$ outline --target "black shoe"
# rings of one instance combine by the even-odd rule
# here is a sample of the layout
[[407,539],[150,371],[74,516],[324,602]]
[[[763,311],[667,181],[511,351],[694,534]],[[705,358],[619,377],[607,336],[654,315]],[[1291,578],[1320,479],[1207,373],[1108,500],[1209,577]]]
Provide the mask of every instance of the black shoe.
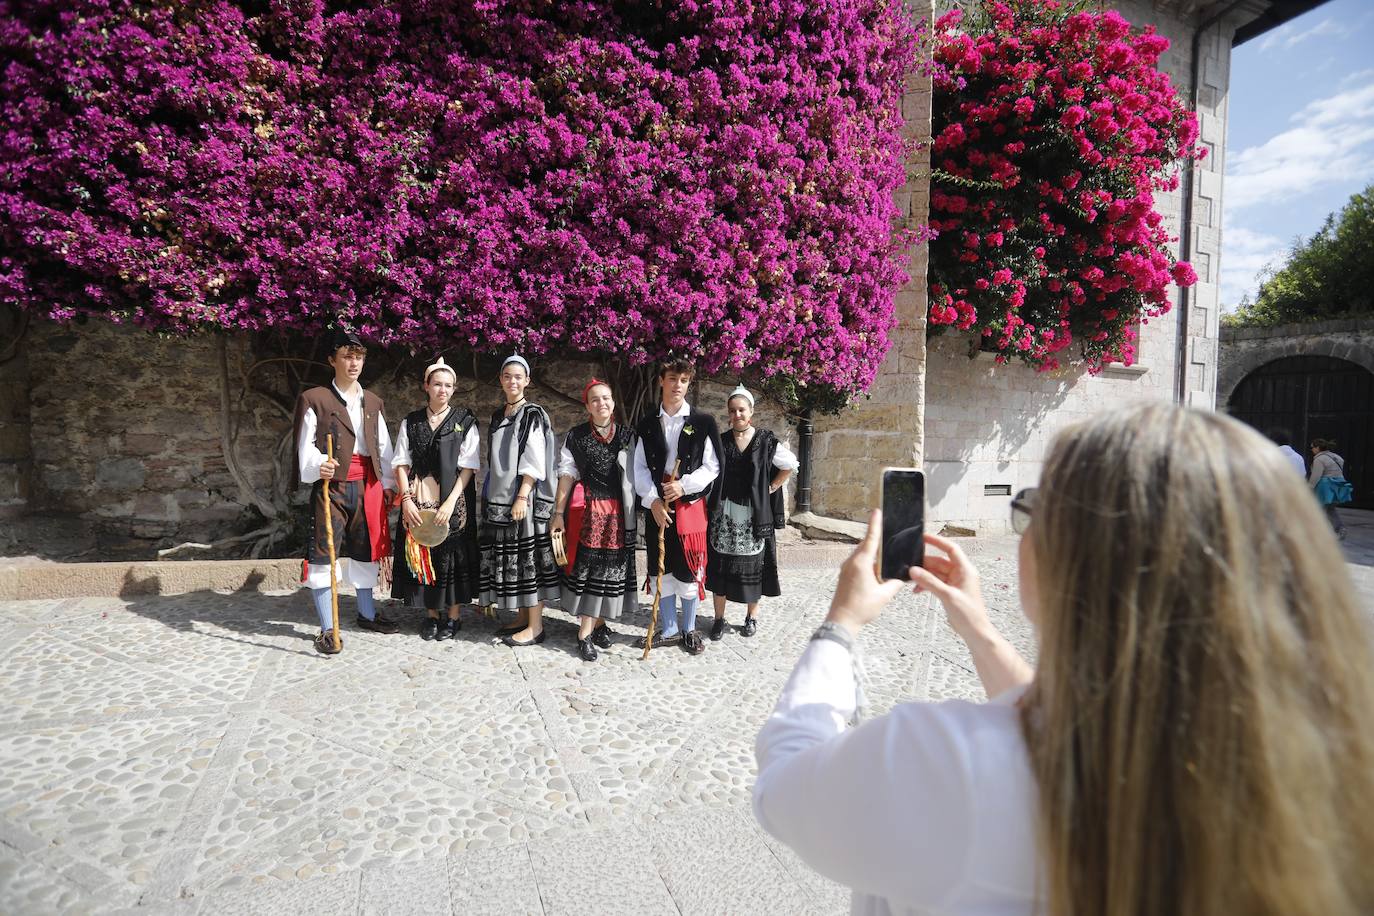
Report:
[[333,630],[327,630],[322,632],[314,639],[314,648],[319,654],[329,655],[337,654],[342,651],[343,641],[340,637],[339,647],[335,648],[333,642]]
[[500,637],[508,636],[527,628],[527,624],[524,625],[514,624],[500,626],[494,631],[494,635]]
[[530,646],[543,643],[546,638],[546,631],[541,631],[538,635],[529,640],[520,641],[513,638],[513,635],[507,635],[502,637],[502,643],[508,646],[515,647],[519,647]]
[[715,618],[709,633],[709,638],[713,641],[720,641],[726,628],[726,621],[723,616]]
[[694,630],[687,633],[683,638],[682,643],[682,647],[684,651],[691,655],[699,655],[705,652],[706,648],[700,634]]
[[593,636],[587,638],[578,640],[578,647],[580,656],[583,660],[588,662],[597,660],[598,656],[597,650],[593,644]]
[[462,623],[461,618],[450,618],[440,627],[438,639],[456,639],[458,633],[462,628]]
[[590,638],[594,645],[604,649],[609,649],[611,645],[611,640],[609,628],[604,625],[595,627]]
[[742,635],[746,637],[752,637],[757,632],[757,622],[756,617],[748,616],[741,630]]
[[421,638],[425,640],[432,640],[436,638],[439,625],[438,618],[426,617],[421,625],[420,634]]
[[[653,641],[654,646],[677,644],[683,639],[680,633],[665,637],[660,629],[654,634]],[[640,637],[636,642],[636,648],[644,648],[646,641],[645,637]]]
[[396,621],[379,614],[373,619],[368,619],[359,614],[356,618],[356,625],[361,629],[384,634],[393,634],[399,631],[400,627]]

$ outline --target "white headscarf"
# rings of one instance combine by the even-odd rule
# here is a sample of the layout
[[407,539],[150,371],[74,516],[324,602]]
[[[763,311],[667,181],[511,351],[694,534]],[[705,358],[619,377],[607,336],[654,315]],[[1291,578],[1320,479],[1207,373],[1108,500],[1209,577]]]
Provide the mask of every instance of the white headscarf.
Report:
[[532,376],[529,363],[521,356],[517,353],[513,353],[505,359],[498,370],[498,374],[507,364],[516,363],[522,366],[528,376]]
[[727,404],[736,397],[742,397],[747,400],[751,408],[755,407],[755,401],[754,397],[748,389],[741,384],[736,387],[730,394],[727,399]]

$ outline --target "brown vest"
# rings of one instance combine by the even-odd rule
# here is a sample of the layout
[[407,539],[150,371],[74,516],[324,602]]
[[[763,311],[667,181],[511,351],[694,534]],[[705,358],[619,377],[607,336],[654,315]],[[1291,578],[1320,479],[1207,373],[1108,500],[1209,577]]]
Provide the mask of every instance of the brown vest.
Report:
[[[357,432],[352,427],[346,403],[331,385],[311,388],[302,393],[298,399],[295,412],[295,440],[298,444],[306,409],[313,409],[316,419],[315,445],[322,454],[328,454],[326,447],[326,436],[333,434],[333,454],[345,472],[353,454]],[[383,399],[364,389],[363,395],[364,439],[378,480],[383,478],[379,433],[379,423],[383,407]],[[298,462],[292,464],[296,469],[296,486],[300,485]],[[343,480],[342,474],[335,479]]]

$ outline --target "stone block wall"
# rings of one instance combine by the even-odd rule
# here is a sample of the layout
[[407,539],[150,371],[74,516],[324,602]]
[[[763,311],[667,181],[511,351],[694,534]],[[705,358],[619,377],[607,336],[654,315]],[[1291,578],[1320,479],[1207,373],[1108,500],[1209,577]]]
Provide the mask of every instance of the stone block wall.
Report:
[[[884,466],[921,466],[924,447],[924,403],[926,380],[927,253],[924,244],[912,253],[908,266],[908,281],[896,298],[897,325],[891,335],[891,345],[868,397],[833,417],[815,418],[812,508],[817,514],[863,521],[869,509],[877,504],[879,471]],[[931,121],[931,94],[929,77],[912,77],[902,101],[906,135],[922,145],[907,167],[908,182],[897,196],[903,227],[915,228],[926,224],[929,211],[929,141]],[[932,15],[930,2],[911,3],[914,17],[929,23]]]

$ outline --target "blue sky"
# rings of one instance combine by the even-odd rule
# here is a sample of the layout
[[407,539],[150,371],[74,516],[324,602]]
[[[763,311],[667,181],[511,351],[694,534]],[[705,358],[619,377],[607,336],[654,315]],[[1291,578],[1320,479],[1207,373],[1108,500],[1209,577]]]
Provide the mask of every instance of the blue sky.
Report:
[[1256,275],[1267,263],[1280,264],[1295,237],[1313,235],[1328,214],[1340,208],[1352,194],[1374,181],[1374,0],[1334,0],[1234,49],[1232,58],[1224,199],[1221,301],[1225,310],[1233,309],[1246,293],[1252,297],[1258,286]]

